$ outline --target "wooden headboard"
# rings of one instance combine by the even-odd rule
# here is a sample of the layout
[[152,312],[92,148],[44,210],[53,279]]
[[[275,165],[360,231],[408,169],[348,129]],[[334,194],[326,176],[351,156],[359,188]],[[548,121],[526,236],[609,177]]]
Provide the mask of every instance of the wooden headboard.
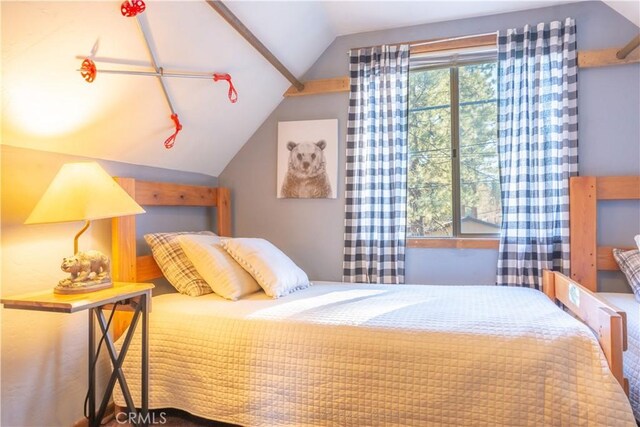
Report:
[[[217,207],[217,234],[223,236],[231,236],[231,207],[230,192],[228,188],[184,185],[160,182],[139,181],[132,178],[114,178],[127,193],[139,204],[143,206],[174,206]],[[152,255],[142,256],[137,256],[136,239],[136,216],[126,216],[112,219],[112,276],[114,280],[126,282],[146,282],[163,276]],[[131,320],[131,314],[118,312],[113,324],[113,333],[116,338],[127,328]]]
[[612,253],[613,246],[597,246],[597,202],[605,200],[629,200],[640,199],[640,176],[608,176],[604,177],[571,177],[570,182],[570,226],[571,278],[583,285],[593,292],[597,291],[597,271],[614,271],[619,269]]
[[[223,236],[231,236],[230,191],[226,188],[184,185],[160,182],[137,181],[133,178],[114,178],[124,190],[139,204],[143,206],[178,206],[217,207],[217,234]],[[162,277],[162,273],[151,255],[137,257],[136,248],[136,216],[126,216],[112,219],[112,274],[115,280],[129,282],[143,282]]]

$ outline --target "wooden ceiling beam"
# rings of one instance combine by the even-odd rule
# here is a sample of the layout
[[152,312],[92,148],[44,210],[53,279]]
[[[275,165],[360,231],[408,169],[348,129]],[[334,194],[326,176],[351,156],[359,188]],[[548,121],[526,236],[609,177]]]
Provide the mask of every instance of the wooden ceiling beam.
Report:
[[286,78],[287,78],[298,91],[304,90],[304,84],[297,79],[270,51],[220,0],[205,0],[207,4],[217,12],[224,19],[268,61]]
[[621,60],[625,59],[629,54],[639,46],[640,46],[640,34],[638,34],[626,45],[616,53],[616,57]]
[[340,92],[350,92],[350,83],[348,75],[343,77],[338,77],[334,78],[313,80],[305,82],[304,90],[299,91],[296,87],[292,86],[284,93],[283,97],[291,97]]
[[617,55],[620,50],[618,47],[598,50],[584,51],[578,51],[578,68],[590,68],[637,63],[640,62],[640,52],[636,51],[629,54],[622,59],[619,59]]

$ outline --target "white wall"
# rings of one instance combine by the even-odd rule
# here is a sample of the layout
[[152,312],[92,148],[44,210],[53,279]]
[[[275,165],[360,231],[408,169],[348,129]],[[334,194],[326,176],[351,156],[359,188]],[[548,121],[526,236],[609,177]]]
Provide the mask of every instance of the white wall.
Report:
[[[87,374],[87,312],[64,314],[2,309],[2,390],[2,426],[70,425],[81,417]],[[60,166],[61,161],[33,161],[27,156],[15,156],[3,149],[2,170],[2,274],[1,292],[3,296],[18,294],[52,288],[65,274],[60,269],[60,259],[73,253],[73,237],[80,227],[80,223],[53,224],[26,226],[22,224]],[[96,221],[80,240],[80,250],[92,248],[110,253],[109,221]],[[102,358],[102,373],[106,361]]]

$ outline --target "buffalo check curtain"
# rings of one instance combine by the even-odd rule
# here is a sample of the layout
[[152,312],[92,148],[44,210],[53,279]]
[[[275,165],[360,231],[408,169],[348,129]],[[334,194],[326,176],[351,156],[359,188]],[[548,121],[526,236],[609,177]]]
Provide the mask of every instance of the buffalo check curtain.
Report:
[[346,146],[346,193],[343,271],[343,281],[350,282],[395,284],[404,282],[405,237],[406,227],[407,160],[408,156],[407,137],[409,55],[409,45],[354,49],[350,51],[350,94]]
[[498,146],[500,161],[501,194],[503,215],[496,284],[540,288],[543,268],[569,273],[569,177],[577,174],[578,159],[576,26],[573,19],[569,18],[564,21],[501,31],[498,37]]

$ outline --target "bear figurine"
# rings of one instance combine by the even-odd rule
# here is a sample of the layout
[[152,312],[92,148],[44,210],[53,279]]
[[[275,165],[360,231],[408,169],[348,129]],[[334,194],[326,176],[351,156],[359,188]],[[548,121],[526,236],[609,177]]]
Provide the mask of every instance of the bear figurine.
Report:
[[326,198],[331,197],[331,185],[326,170],[326,163],[324,153],[326,147],[326,143],[323,139],[317,142],[306,142],[298,143],[291,141],[287,143],[287,148],[289,152],[288,168],[281,189],[281,196],[285,198]]
[[60,281],[60,286],[67,286],[76,283],[95,281],[101,283],[110,281],[109,275],[110,271],[110,262],[109,258],[100,252],[94,250],[90,250],[86,252],[79,252],[73,256],[64,258],[61,267],[62,271],[70,273],[70,277]]

